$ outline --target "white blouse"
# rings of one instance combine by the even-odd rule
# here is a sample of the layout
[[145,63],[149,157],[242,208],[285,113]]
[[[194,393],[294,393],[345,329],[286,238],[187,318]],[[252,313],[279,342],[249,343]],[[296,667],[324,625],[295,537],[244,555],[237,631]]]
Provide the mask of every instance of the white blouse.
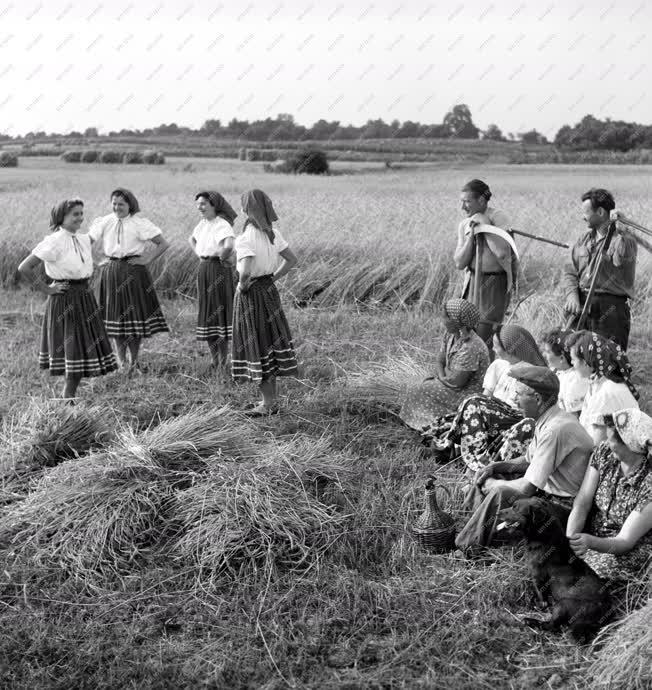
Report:
[[514,408],[518,407],[517,403],[518,399],[517,393],[520,388],[518,381],[507,374],[512,365],[508,361],[501,359],[495,359],[489,366],[485,374],[483,382],[483,389],[489,390],[494,397],[509,405]]
[[139,214],[133,214],[121,219],[113,213],[97,218],[91,223],[89,234],[94,241],[102,244],[102,251],[106,256],[120,258],[133,255],[142,255],[146,247],[148,241],[162,233],[161,229],[156,226],[149,220]]
[[253,257],[251,273],[252,278],[273,274],[281,263],[279,254],[290,246],[278,229],[274,226],[274,244],[271,243],[264,232],[249,224],[243,233],[236,238],[235,247],[239,272],[242,272],[243,260],[249,257]]
[[593,377],[589,378],[589,387],[580,414],[579,421],[596,442],[603,440],[603,430],[594,427],[605,427],[603,416],[627,408],[638,408],[639,404],[625,383],[617,383],[605,377]]
[[218,216],[212,220],[202,219],[193,230],[192,237],[196,240],[195,249],[197,256],[217,256],[221,248],[220,246],[224,239],[235,236],[232,226],[223,218]]
[[579,374],[576,369],[572,368],[565,370],[556,370],[555,372],[560,382],[560,389],[558,403],[562,410],[572,413],[581,411],[589,386],[589,380]]
[[72,233],[62,228],[59,228],[46,237],[32,250],[32,254],[43,261],[46,274],[49,278],[60,280],[77,280],[89,278],[93,270],[93,262],[91,250],[91,242],[88,234],[82,234]]

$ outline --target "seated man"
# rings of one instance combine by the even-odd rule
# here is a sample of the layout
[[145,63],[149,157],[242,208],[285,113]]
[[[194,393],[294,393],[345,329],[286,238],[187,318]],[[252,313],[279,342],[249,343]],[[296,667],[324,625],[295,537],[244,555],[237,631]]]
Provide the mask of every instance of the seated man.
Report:
[[[592,449],[592,440],[574,415],[562,411],[557,404],[560,380],[549,368],[521,363],[510,368],[509,374],[522,384],[517,397],[517,403],[524,416],[536,420],[534,435],[525,455],[508,462],[496,462],[479,471],[465,501],[465,506],[475,512],[456,538],[456,546],[464,552],[491,545],[494,538],[499,512],[519,498],[537,496],[548,499],[564,526],[575,497],[582,483]],[[513,477],[505,480],[504,475]]]

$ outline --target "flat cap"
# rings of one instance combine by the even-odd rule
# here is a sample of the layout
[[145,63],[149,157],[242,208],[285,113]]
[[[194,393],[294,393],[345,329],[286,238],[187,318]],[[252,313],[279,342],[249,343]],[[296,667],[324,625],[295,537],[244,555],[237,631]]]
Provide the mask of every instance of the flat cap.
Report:
[[557,376],[549,367],[531,365],[523,362],[521,362],[512,366],[508,371],[508,375],[546,397],[551,397],[559,394],[560,384]]

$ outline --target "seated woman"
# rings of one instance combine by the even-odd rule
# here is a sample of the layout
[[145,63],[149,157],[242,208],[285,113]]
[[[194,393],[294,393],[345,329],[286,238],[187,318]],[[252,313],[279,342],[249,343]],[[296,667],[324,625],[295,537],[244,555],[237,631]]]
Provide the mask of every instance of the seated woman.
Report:
[[519,384],[517,380],[507,374],[511,366],[523,362],[537,366],[545,366],[545,362],[533,337],[524,327],[508,325],[497,330],[493,337],[493,347],[497,357],[489,367],[484,378],[482,395],[472,396],[463,401],[447,433],[434,440],[432,445],[440,451],[456,443],[460,445],[462,459],[469,469],[476,472],[491,462],[493,450],[502,443],[502,433],[518,424],[518,433],[510,433],[510,447],[515,455],[523,455],[531,438],[535,422],[525,423],[517,404]]
[[562,410],[579,415],[589,387],[589,380],[581,375],[579,371],[572,366],[569,341],[572,331],[561,328],[555,328],[543,334],[542,339],[542,354],[549,367],[557,376],[560,382],[560,390],[558,404]]
[[475,331],[479,322],[479,311],[475,305],[463,299],[458,298],[449,300],[445,303],[443,320],[446,331],[438,361],[436,376],[430,377],[408,392],[400,412],[401,419],[410,427],[422,432],[439,424],[442,416],[455,410],[461,401],[466,397],[480,392],[484,375],[489,364],[489,353],[486,345]]
[[575,499],[566,530],[573,551],[589,565],[599,576],[609,580],[625,580],[637,577],[652,561],[652,464],[649,453],[652,440],[652,419],[636,407],[618,411],[606,417],[607,439],[594,450],[581,487]]
[[604,415],[612,414],[617,410],[638,407],[638,393],[631,382],[631,367],[622,349],[613,341],[590,331],[580,331],[569,339],[573,366],[581,376],[589,381],[589,387],[580,414],[579,420],[592,438],[596,446],[606,439],[606,427],[603,420]]

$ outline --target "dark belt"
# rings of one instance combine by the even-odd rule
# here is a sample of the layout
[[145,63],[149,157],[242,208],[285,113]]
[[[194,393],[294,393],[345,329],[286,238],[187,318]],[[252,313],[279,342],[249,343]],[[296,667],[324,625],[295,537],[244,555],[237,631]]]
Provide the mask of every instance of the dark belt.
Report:
[[[607,297],[611,299],[628,300],[630,296],[624,295],[617,295],[612,293],[600,292],[594,292],[594,298],[599,297]],[[580,290],[582,296],[585,300],[589,292],[587,290]]]
[[[505,274],[505,271],[494,271],[496,272],[481,271],[482,276],[483,275],[501,275]],[[470,273],[475,273],[475,269],[471,268],[469,268]]]
[[273,274],[266,274],[264,275],[255,277],[250,280],[254,281],[266,279],[273,279]]
[[220,257],[216,256],[200,256],[201,261],[207,261],[212,262],[221,263],[221,261]]
[[67,283],[71,285],[88,285],[90,279],[57,279],[47,278],[55,283]]
[[554,495],[537,488],[534,494],[535,497],[539,497],[561,506],[570,510],[572,507],[574,500],[572,497],[565,497]]
[[129,256],[120,257],[116,257],[112,256],[108,257],[111,261],[126,261],[133,258],[140,258],[141,255],[127,255]]

